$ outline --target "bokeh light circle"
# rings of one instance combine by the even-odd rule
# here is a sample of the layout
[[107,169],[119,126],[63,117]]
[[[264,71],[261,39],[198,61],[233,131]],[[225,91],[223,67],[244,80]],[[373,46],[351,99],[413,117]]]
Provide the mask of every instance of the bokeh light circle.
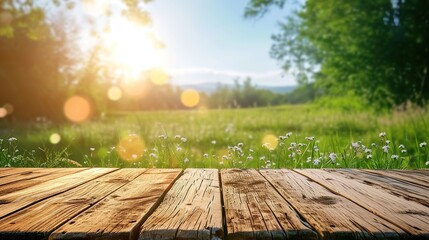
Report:
[[196,90],[192,89],[188,89],[184,91],[183,91],[181,95],[181,101],[183,105],[190,108],[198,105],[200,101],[200,95]]
[[278,140],[276,136],[272,134],[268,134],[263,137],[262,142],[263,146],[269,149],[274,149],[276,148],[278,144]]
[[0,118],[2,118],[6,117],[8,113],[6,109],[7,108],[2,107],[1,109],[0,107]]
[[128,161],[137,161],[143,154],[145,149],[145,145],[144,140],[137,135],[135,134],[131,134],[121,139],[118,144],[116,150],[121,159]]
[[154,84],[161,85],[168,83],[169,79],[169,77],[167,73],[161,69],[157,68],[155,68],[150,71],[149,76],[150,79]]
[[54,144],[58,144],[61,140],[61,136],[58,133],[54,133],[50,135],[49,139],[50,143],[56,145]]
[[74,96],[70,98],[69,98],[64,105],[64,113],[67,118],[71,121],[76,122],[82,122],[86,120],[90,117],[91,111],[91,107],[89,102],[86,98],[79,96]]
[[117,101],[121,99],[122,95],[122,91],[119,87],[115,86],[111,86],[113,87],[110,87],[107,93],[108,98],[112,101]]

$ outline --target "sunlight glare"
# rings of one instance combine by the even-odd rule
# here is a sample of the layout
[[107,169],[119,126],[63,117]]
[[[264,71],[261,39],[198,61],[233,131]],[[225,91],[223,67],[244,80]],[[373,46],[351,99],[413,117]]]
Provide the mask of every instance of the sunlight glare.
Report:
[[193,107],[197,106],[200,100],[200,96],[198,92],[196,90],[192,89],[186,89],[181,95],[181,101],[183,105],[190,108]]
[[121,99],[122,95],[122,91],[119,87],[115,86],[111,86],[113,87],[110,87],[107,94],[109,99],[112,101],[117,101]]
[[90,102],[89,104],[88,100],[83,97],[79,96],[74,96],[70,98],[69,98],[64,105],[64,113],[67,118],[71,121],[76,122],[82,122],[88,119],[90,115],[91,111]]
[[268,134],[263,137],[262,142],[263,146],[269,149],[274,149],[276,148],[278,144],[278,140],[277,137],[272,134]]
[[109,9],[109,1],[103,0],[82,0],[82,6],[85,13],[91,16],[96,17],[97,17],[106,13]]
[[117,146],[117,152],[121,159],[122,159],[126,161],[136,161],[142,157],[144,152],[145,146],[145,144],[142,138],[135,134],[131,134],[121,139]]
[[55,145],[59,143],[61,141],[61,137],[58,133],[54,133],[50,135],[49,139],[50,143]]
[[[163,67],[166,63],[166,54],[164,49],[157,47],[156,39],[150,29],[148,28],[132,22],[122,17],[114,17],[112,20],[109,31],[106,32],[103,37],[105,46],[108,51],[107,57],[114,66],[121,68],[128,77],[137,77],[143,72],[155,68]],[[136,78],[127,78],[127,81],[131,81]]]
[[168,83],[169,79],[169,77],[167,73],[163,70],[159,68],[155,68],[151,70],[150,71],[149,77],[152,82],[157,85],[162,85]]

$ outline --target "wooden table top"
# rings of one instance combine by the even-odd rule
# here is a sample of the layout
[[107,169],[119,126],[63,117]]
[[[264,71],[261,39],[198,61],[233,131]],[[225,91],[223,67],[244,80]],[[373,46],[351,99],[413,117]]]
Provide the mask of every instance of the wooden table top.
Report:
[[429,239],[429,170],[398,170],[306,169],[245,170],[239,169],[127,169],[105,168],[0,168],[0,239],[167,239],[404,239]]

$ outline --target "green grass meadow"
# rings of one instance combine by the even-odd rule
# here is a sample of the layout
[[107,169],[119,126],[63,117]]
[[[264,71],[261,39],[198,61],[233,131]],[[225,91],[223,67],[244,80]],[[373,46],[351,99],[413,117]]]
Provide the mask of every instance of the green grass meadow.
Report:
[[0,121],[0,167],[152,167],[167,168],[171,167],[224,168],[234,167],[245,168],[331,168],[337,167],[383,169],[403,169],[426,168],[429,163],[429,148],[426,144],[429,140],[429,114],[427,110],[414,110],[379,113],[360,111],[328,110],[312,105],[296,105],[264,108],[221,110],[164,111],[131,113],[110,113],[103,115],[100,119],[78,124],[67,123],[53,124],[42,119],[29,125]]

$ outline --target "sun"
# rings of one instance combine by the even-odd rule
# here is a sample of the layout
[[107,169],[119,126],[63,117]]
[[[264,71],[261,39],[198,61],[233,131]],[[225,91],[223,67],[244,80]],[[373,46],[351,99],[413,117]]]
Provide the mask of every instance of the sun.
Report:
[[140,73],[156,68],[165,68],[167,63],[167,55],[165,50],[160,44],[149,27],[139,25],[123,17],[114,17],[111,21],[109,30],[104,33],[103,38],[103,43],[106,50],[106,57],[110,64],[117,68],[127,77],[129,77],[127,81],[131,81],[142,74]]

